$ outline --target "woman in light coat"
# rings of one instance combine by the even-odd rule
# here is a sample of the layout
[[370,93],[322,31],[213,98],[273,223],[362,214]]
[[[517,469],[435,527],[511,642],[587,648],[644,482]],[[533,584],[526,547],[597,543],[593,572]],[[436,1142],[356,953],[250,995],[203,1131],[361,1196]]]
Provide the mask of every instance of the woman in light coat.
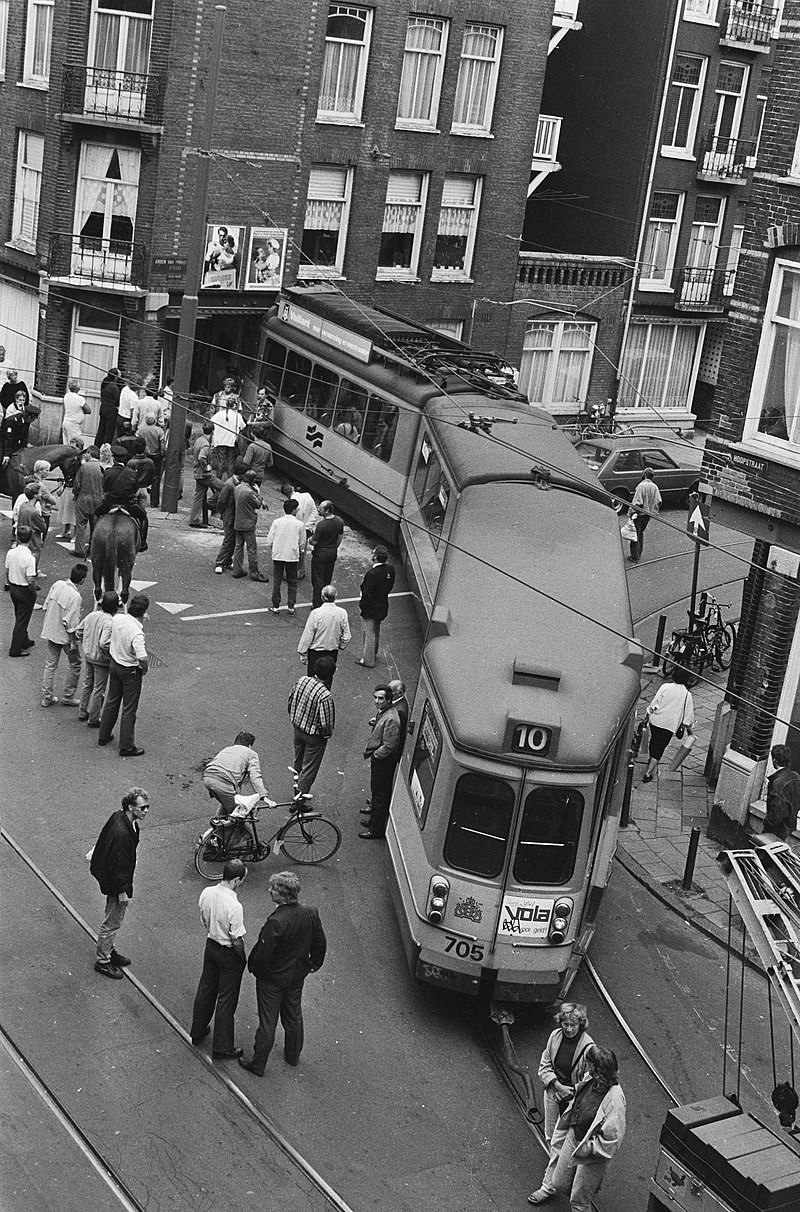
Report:
[[587,1053],[594,1042],[587,1030],[588,1022],[586,1006],[574,1003],[563,1003],[555,1015],[556,1029],[550,1034],[540,1060],[538,1075],[544,1087],[544,1132],[546,1140],[549,1144],[562,1107],[574,1096],[576,1087],[585,1074]]
[[671,739],[682,727],[685,732],[692,733],[695,720],[692,696],[686,684],[690,675],[682,667],[675,667],[672,674],[672,680],[664,683],[657,692],[647,709],[647,717],[650,728],[649,759],[643,782],[649,783],[664,752]]

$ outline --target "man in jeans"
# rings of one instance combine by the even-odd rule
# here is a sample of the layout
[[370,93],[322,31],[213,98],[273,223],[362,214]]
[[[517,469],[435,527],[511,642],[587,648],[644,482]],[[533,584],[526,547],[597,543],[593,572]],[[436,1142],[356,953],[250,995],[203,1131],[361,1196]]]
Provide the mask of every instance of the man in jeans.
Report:
[[288,710],[293,729],[295,769],[298,773],[298,789],[302,792],[309,792],[319,770],[328,741],[332,735],[335,723],[335,707],[328,685],[333,676],[334,666],[330,658],[324,656],[317,659],[314,675],[301,677],[291,692],[288,702]]
[[122,969],[132,963],[129,958],[117,952],[114,946],[117,933],[122,924],[129,900],[133,897],[133,882],[139,838],[139,823],[149,811],[149,796],[143,788],[132,787],[122,799],[121,809],[113,813],[106,822],[91,853],[90,870],[106,899],[105,916],[97,938],[95,971],[111,979],[122,980]]
[[87,565],[80,563],[73,566],[69,581],[57,580],[51,588],[44,603],[44,620],[42,630],[42,639],[47,641],[48,651],[43,671],[41,704],[44,708],[60,702],[53,692],[54,676],[62,654],[66,655],[69,666],[61,701],[65,705],[77,704],[76,692],[81,670],[81,660],[76,632],[80,622],[81,604],[80,588],[87,576]]
[[21,657],[29,655],[34,643],[28,635],[28,627],[35,605],[38,588],[36,565],[36,559],[31,548],[32,530],[26,526],[17,526],[17,546],[10,549],[5,557],[5,564],[8,586],[15,613],[15,622],[8,655],[12,657]]
[[119,611],[120,599],[116,591],[106,591],[95,610],[86,615],[79,626],[78,633],[83,649],[83,670],[80,688],[79,721],[84,722],[91,728],[99,728],[104,696],[108,680],[110,661],[110,639],[113,616]]
[[223,483],[213,472],[211,438],[215,428],[211,422],[205,422],[202,427],[202,435],[194,444],[194,468],[195,490],[189,517],[189,526],[193,528],[206,528],[208,524],[208,509],[207,496],[209,489],[219,490]]
[[143,677],[149,669],[149,660],[145,647],[142,621],[149,607],[148,596],[134,593],[129,600],[127,614],[117,614],[112,621],[110,644],[109,690],[100,721],[98,745],[105,746],[113,740],[113,731],[121,706],[122,712],[120,727],[120,757],[137,757],[144,754],[144,749],[135,746],[135,724]]
[[250,469],[242,475],[241,481],[234,489],[234,523],[235,543],[233,557],[233,578],[241,578],[245,576],[244,565],[244,551],[247,550],[249,574],[251,580],[266,582],[269,578],[259,571],[256,531],[258,512],[264,505],[256,484],[256,473]]
[[272,522],[267,539],[267,545],[271,547],[273,563],[273,583],[271,612],[278,614],[281,602],[281,583],[285,576],[287,583],[287,605],[289,614],[294,614],[297,590],[298,563],[306,545],[306,528],[297,516],[298,503],[293,497],[284,501],[284,514]]

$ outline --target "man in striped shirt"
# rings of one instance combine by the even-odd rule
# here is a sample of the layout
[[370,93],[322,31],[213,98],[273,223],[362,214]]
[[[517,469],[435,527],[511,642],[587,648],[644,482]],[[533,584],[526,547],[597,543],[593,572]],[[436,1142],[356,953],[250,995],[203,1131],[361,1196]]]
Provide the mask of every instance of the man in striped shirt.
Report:
[[318,773],[327,743],[333,733],[335,721],[335,709],[333,699],[326,683],[332,679],[335,666],[329,657],[321,657],[317,660],[314,675],[301,677],[291,692],[288,702],[288,710],[294,733],[295,768],[299,773],[298,787],[301,792],[309,791]]

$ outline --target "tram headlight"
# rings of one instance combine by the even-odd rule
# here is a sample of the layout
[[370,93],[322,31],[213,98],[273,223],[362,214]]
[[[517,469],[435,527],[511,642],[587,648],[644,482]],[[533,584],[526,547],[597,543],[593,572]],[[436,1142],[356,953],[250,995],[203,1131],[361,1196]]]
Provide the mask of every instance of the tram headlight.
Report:
[[449,881],[441,876],[432,876],[430,881],[426,912],[428,920],[434,924],[439,924],[443,919],[450,889]]
[[565,942],[573,910],[573,902],[567,898],[561,898],[554,903],[548,935],[550,943],[559,944]]

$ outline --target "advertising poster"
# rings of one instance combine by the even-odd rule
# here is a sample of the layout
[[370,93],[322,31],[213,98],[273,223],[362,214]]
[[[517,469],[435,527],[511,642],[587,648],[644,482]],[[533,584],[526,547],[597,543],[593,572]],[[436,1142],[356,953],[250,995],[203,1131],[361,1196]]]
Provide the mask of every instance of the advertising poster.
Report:
[[206,242],[201,289],[215,289],[234,290],[238,288],[242,257],[242,247],[245,237],[245,227],[219,223],[207,225]]
[[244,285],[246,291],[276,291],[281,288],[286,256],[288,229],[261,227],[255,227],[250,230],[250,236]]

